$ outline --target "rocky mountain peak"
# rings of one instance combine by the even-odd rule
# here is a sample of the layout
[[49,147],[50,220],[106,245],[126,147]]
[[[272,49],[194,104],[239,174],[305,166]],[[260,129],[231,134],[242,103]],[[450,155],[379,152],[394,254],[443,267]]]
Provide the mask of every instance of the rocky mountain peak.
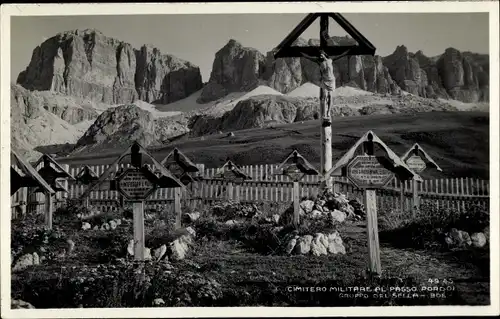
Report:
[[216,100],[232,92],[245,91],[251,90],[259,84],[259,80],[261,76],[265,71],[265,59],[264,55],[254,48],[243,47],[241,43],[231,38],[227,44],[216,53],[211,72],[210,78],[206,86],[204,87],[198,102],[203,103]]
[[392,55],[403,56],[405,56],[409,54],[407,47],[404,45],[398,45]]
[[33,51],[30,63],[26,69],[19,74],[17,83],[30,90],[49,91],[108,104],[116,104],[131,103],[138,99],[148,102],[170,103],[188,96],[202,87],[201,74],[199,68],[193,64],[173,56],[163,54],[156,48],[149,46],[144,46],[137,50],[127,43],[104,35],[98,29],[79,29],[62,32],[44,42]]
[[422,57],[427,58],[427,55],[426,57],[422,50],[418,50],[415,54],[415,57]]

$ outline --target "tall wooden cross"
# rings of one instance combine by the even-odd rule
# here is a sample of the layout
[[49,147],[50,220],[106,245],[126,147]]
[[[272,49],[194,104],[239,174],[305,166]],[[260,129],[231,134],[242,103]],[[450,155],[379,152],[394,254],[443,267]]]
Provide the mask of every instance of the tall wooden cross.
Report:
[[[314,13],[306,16],[286,38],[275,48],[274,58],[293,57],[301,57],[306,56],[319,57],[321,51],[330,58],[337,59],[344,56],[357,55],[375,55],[375,47],[339,13]],[[320,113],[323,118],[321,124],[321,174],[324,178],[322,187],[332,190],[331,178],[326,178],[326,174],[332,167],[332,136],[331,111],[333,104],[333,97],[325,88],[320,87]],[[338,46],[328,45],[327,41],[329,37],[328,33],[329,25],[329,18],[332,18],[358,43],[354,45],[346,45]],[[320,43],[319,47],[309,46],[300,47],[291,45],[319,16],[320,20]],[[331,90],[335,89],[335,82]],[[327,74],[322,74],[322,76],[327,76]]]

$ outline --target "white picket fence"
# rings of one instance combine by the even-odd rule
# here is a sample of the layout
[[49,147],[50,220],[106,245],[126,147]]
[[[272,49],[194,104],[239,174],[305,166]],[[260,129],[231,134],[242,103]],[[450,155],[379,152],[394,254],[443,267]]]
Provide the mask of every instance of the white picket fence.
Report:
[[[238,198],[243,202],[271,201],[276,202],[292,202],[292,182],[287,176],[275,175],[278,165],[264,165],[242,166],[241,169],[253,179],[231,187],[227,187],[228,183],[214,177],[217,169],[213,168],[205,169],[203,164],[197,164],[205,180],[192,183],[183,197],[184,203],[192,208],[200,207],[217,200],[228,198],[227,190],[232,189],[232,198]],[[489,181],[471,178],[455,178],[453,179],[444,179],[424,180],[419,186],[420,204],[425,205],[429,204],[439,208],[447,208],[464,211],[471,203],[489,207]],[[412,181],[406,181],[403,186],[404,192],[403,200],[401,200],[401,186],[398,180],[394,179],[382,189],[377,190],[377,204],[380,209],[399,209],[410,210],[412,203]],[[118,209],[118,192],[109,190],[109,182],[105,182],[90,193],[90,204],[103,211]],[[26,196],[26,189],[21,189],[12,196],[13,217],[17,216],[16,211],[18,204],[23,198],[27,198],[27,212],[42,212],[44,208],[44,194],[38,193]],[[162,206],[170,206],[173,210],[174,189],[157,189],[146,202],[146,209],[158,209]],[[56,196],[55,208],[65,204],[69,200],[78,200],[87,187],[73,182],[64,181],[69,193],[58,192]],[[348,198],[356,198],[362,201],[362,191],[353,186],[346,177],[334,177],[334,187],[336,191],[346,194]],[[319,190],[320,176],[305,176],[301,183],[301,196],[315,196]],[[73,177],[80,171],[82,167],[63,165]],[[101,165],[90,167],[100,176],[110,165]]]

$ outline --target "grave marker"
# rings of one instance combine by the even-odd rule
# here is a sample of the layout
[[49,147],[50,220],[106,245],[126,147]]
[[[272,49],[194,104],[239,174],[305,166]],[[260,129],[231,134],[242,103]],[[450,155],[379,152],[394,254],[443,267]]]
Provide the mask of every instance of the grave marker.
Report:
[[156,189],[156,184],[148,178],[144,171],[139,168],[127,168],[122,174],[116,177],[117,185],[118,190],[123,196],[132,201],[142,201],[148,198]]
[[[417,174],[422,172],[429,167],[437,170],[441,172],[442,170],[432,158],[420,147],[418,143],[415,143],[401,158],[408,166],[411,169]],[[418,193],[418,183],[414,178],[412,181],[412,213],[414,217],[420,206],[420,199]],[[401,191],[402,192],[401,199],[404,200],[403,187]]]
[[[76,174],[75,178],[77,183],[80,183],[84,185],[89,185],[99,179],[98,175],[87,165],[86,165]],[[88,195],[84,200],[84,206],[89,209],[90,203],[90,199]]]
[[[177,178],[186,186],[190,184],[196,180],[200,180],[199,175],[194,175],[199,173],[199,169],[186,155],[176,148],[167,155],[160,163],[164,166]],[[182,213],[181,202],[182,192],[180,188],[176,188],[174,191],[174,211],[176,215],[176,220],[175,227],[179,229],[182,225]]]
[[[91,184],[83,194],[82,196],[88,196],[93,189],[105,181],[114,171],[116,188],[122,195],[133,203],[134,241],[134,260],[144,261],[144,252],[145,248],[144,235],[144,202],[156,188],[168,188],[175,187],[184,188],[185,186],[174,176],[144,148],[137,142],[135,141],[126,151],[119,156],[99,178],[99,179]],[[130,156],[132,166],[117,174],[120,162],[127,156]],[[153,162],[154,170],[150,169],[148,165],[143,165],[143,155]]]
[[[383,187],[386,183],[392,179],[392,173],[404,179],[412,177],[416,180],[422,179],[413,171],[384,143],[371,131],[368,131],[345,153],[326,175],[325,178],[329,178],[332,174],[337,175],[341,175],[346,174],[348,178],[355,186],[364,190],[364,204],[366,211],[366,224],[368,240],[369,272],[379,274],[381,273],[380,253],[378,234],[376,189]],[[375,149],[375,145],[382,149],[382,156],[377,156]],[[363,153],[357,156],[355,155],[360,147]]]
[[251,180],[252,178],[241,170],[238,166],[234,164],[231,160],[227,159],[226,163],[222,167],[218,168],[215,177],[220,178],[227,181],[227,200],[233,200],[233,184],[237,184],[236,187],[236,198],[235,200],[239,202],[240,198],[240,191],[239,184],[243,183],[246,180]]
[[307,175],[319,175],[319,173],[298,151],[294,150],[291,154],[288,155],[282,163],[278,166],[277,170],[277,174],[285,175],[289,177],[293,182],[293,205],[294,209],[293,218],[293,223],[297,228],[300,222],[299,218],[300,210],[300,186],[299,182]]
[[[10,179],[11,196],[21,188],[38,187],[50,198],[55,194],[55,190],[44,179],[35,169],[30,163],[17,154],[18,153],[11,148],[11,162]],[[46,228],[51,229],[52,227],[52,209],[50,206],[46,208],[45,215],[45,224]],[[27,197],[21,204],[21,214],[24,214],[26,211]],[[27,195],[27,191],[22,194]]]
[[[274,50],[274,58],[301,57],[312,58],[317,59],[320,55],[320,48],[329,58],[335,56],[331,61],[337,60],[345,56],[360,55],[375,55],[376,48],[351,24],[339,13],[311,13],[306,16]],[[330,178],[325,178],[326,174],[332,167],[332,144],[331,137],[332,133],[331,120],[331,111],[333,104],[333,95],[328,93],[331,89],[335,89],[335,83],[330,83],[328,72],[322,72],[321,76],[325,76],[324,83],[329,82],[334,88],[324,88],[322,84],[319,92],[320,104],[320,112],[322,117],[321,128],[321,174],[323,177],[323,188],[332,190],[332,182]],[[294,41],[318,18],[320,19],[320,40],[319,47],[313,46],[293,46]],[[357,44],[351,45],[333,45],[329,38],[329,18],[331,18],[355,40]]]
[[[50,156],[44,153],[37,161],[34,165],[35,168],[43,163],[43,165],[38,171],[39,175],[48,183],[55,192],[61,191],[62,192],[69,192],[66,188],[57,181],[58,178],[64,178],[74,180],[76,179]],[[43,192],[45,196],[45,212],[46,226],[50,229],[52,228],[52,224],[54,207],[54,199],[56,193],[52,194],[45,189],[39,187],[34,190],[34,192]]]
[[383,167],[375,156],[366,155],[361,155],[354,158],[347,166],[347,177],[357,188],[364,189],[369,189],[380,188],[386,185],[394,176],[392,172]]

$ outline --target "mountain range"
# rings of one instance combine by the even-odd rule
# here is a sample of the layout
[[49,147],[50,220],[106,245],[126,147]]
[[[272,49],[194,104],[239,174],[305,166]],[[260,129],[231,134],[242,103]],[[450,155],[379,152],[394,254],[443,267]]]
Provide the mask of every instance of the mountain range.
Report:
[[[70,144],[71,153],[92,152],[126,143],[131,135],[146,145],[161,145],[180,135],[198,136],[223,131],[235,131],[239,129],[316,119],[319,75],[318,65],[304,58],[287,58],[275,60],[270,51],[265,54],[231,39],[215,55],[210,78],[207,83],[203,83],[199,67],[190,62],[162,52],[148,44],[137,49],[122,41],[105,36],[97,30],[86,29],[62,32],[46,40],[33,50],[32,58],[27,68],[18,75],[16,84],[11,84],[11,110],[12,146],[31,158],[39,154],[33,149],[52,144]],[[440,56],[428,57],[421,51],[412,54],[401,44],[388,56],[355,56],[342,58],[334,62],[337,90],[345,88],[343,93],[336,94],[334,116],[366,115],[376,113],[417,112],[439,110],[456,110],[457,103],[489,104],[489,56],[448,48]],[[349,37],[331,37],[330,44],[353,43]],[[294,45],[316,45],[319,40],[299,38]]]

